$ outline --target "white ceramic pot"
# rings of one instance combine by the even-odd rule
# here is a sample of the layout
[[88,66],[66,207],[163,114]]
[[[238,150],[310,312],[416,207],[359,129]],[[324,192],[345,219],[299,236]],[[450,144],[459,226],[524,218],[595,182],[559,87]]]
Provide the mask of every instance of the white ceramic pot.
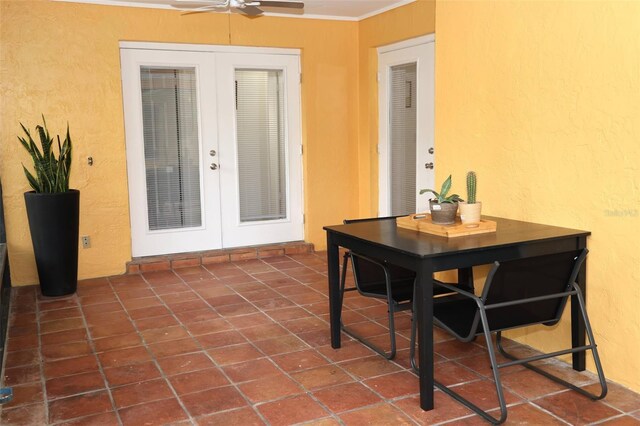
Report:
[[469,204],[465,202],[460,202],[459,205],[460,217],[463,224],[467,227],[476,227],[479,225],[481,218],[481,212],[482,204],[481,202],[477,202],[473,204]]

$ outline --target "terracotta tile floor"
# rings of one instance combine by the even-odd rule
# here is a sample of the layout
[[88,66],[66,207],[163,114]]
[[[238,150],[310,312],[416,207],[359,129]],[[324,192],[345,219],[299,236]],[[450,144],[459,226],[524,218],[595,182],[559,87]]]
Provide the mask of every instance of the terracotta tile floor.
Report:
[[[435,391],[436,410],[425,412],[419,409],[417,377],[409,370],[408,355],[410,319],[406,314],[398,319],[399,354],[394,362],[388,362],[362,345],[344,337],[343,349],[332,350],[329,343],[325,253],[285,256],[82,281],[75,296],[57,299],[41,299],[35,287],[14,288],[5,369],[4,385],[14,387],[14,400],[0,409],[2,425],[81,424],[103,425],[182,424],[249,425],[330,424],[483,424],[480,418],[441,392]],[[640,396],[614,384],[606,401],[592,402],[518,366],[502,371],[511,424],[573,424],[640,425]],[[489,377],[488,361],[479,344],[461,345],[436,329],[436,378],[454,386],[488,410],[498,406]],[[384,332],[385,308],[379,302],[350,293],[345,300],[345,320],[374,336]],[[553,362],[545,366],[590,387],[595,381],[592,374],[574,372],[564,364]],[[514,350],[530,350],[512,343]]]

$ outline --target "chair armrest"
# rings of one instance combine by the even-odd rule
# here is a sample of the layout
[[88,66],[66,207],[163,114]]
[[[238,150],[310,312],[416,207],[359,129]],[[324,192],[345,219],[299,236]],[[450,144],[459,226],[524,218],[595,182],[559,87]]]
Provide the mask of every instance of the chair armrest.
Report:
[[350,251],[349,253],[353,256],[360,258],[379,266],[380,267],[386,271],[387,269],[385,265],[379,261],[360,254]]
[[434,286],[438,286],[444,288],[445,288],[451,291],[462,295],[471,299],[472,299],[477,302],[481,302],[480,298],[474,294],[461,289],[457,287],[434,279],[433,281],[434,285]]

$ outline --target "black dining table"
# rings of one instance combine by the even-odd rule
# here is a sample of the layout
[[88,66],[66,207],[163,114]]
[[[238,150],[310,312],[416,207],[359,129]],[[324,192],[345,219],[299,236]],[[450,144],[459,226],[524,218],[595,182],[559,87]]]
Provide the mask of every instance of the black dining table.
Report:
[[[333,348],[341,347],[340,319],[341,311],[339,284],[340,277],[339,252],[340,247],[403,267],[416,272],[416,308],[415,317],[418,325],[419,359],[420,407],[425,410],[433,409],[434,376],[433,357],[433,272],[457,269],[459,273],[459,281],[470,280],[472,276],[470,272],[473,266],[556,253],[585,248],[591,232],[497,217],[483,216],[483,220],[493,220],[498,225],[495,232],[455,237],[444,237],[398,227],[394,218],[386,218],[325,227],[327,244],[331,344]],[[585,345],[585,327],[575,299],[571,302],[571,325],[572,347]],[[572,354],[573,368],[578,371],[585,370],[585,352]],[[582,266],[577,281],[586,299],[586,266]]]

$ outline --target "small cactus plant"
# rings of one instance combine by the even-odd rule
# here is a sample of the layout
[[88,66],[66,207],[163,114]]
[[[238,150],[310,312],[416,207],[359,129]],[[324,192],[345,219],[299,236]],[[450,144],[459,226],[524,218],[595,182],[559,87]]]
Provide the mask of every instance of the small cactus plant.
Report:
[[467,204],[476,204],[476,197],[477,177],[475,171],[469,171],[466,176],[467,188]]

